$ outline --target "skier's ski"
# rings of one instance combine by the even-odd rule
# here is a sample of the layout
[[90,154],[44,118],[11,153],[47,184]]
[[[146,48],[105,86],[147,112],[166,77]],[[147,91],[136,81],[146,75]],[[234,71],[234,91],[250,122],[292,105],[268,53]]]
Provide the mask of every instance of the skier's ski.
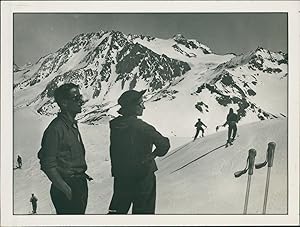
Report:
[[178,148],[177,148],[171,153],[163,158],[161,159],[163,160],[171,156],[177,152],[184,148],[193,142],[195,141],[191,141],[183,145]]
[[230,144],[230,146],[233,145],[232,141],[230,142],[226,142],[225,147],[226,149]]
[[215,148],[208,152],[193,160],[177,169],[171,172],[171,174],[178,171],[179,170],[183,169],[184,168],[194,162],[202,158],[216,150],[226,145],[224,143],[223,145],[219,145],[221,146]]
[[233,145],[233,141],[237,139],[235,138],[236,139],[232,139],[228,142],[227,140],[226,142],[225,147],[226,149],[229,145],[232,146]]

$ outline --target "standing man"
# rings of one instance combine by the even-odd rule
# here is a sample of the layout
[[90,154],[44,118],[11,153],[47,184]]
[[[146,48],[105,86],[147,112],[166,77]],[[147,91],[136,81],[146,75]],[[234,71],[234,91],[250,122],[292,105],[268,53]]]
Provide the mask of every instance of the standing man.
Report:
[[202,122],[200,118],[199,118],[195,125],[196,129],[196,133],[194,137],[194,141],[195,141],[198,135],[200,130],[201,130],[202,134],[202,137],[204,137],[204,129],[202,127],[203,125],[206,129],[208,127]]
[[61,111],[58,115],[49,125],[45,131],[42,139],[41,148],[38,154],[39,160],[40,158],[41,169],[48,177],[52,183],[50,191],[51,198],[56,210],[56,214],[84,214],[86,209],[88,195],[87,176],[85,173],[87,166],[85,158],[85,150],[79,130],[75,118],[76,114],[80,113],[83,104],[82,95],[80,94],[78,85],[72,83],[68,83],[61,86],[55,90],[54,95],[55,100],[59,106]]
[[37,203],[38,199],[37,198],[34,194],[33,192],[32,195],[30,199],[31,204],[32,202],[32,207],[33,211],[32,209],[32,214],[36,214],[37,208]]
[[[109,208],[109,214],[127,214],[132,203],[132,214],[155,214],[156,189],[156,177],[154,173],[157,169],[155,158],[163,156],[167,153],[170,147],[169,139],[163,136],[152,126],[137,117],[143,115],[144,106],[142,97],[146,90],[140,91],[131,90],[123,93],[118,100],[118,103],[121,107],[118,112],[122,115],[110,121],[110,151],[112,175],[114,178],[113,194]],[[155,150],[153,151],[153,145],[155,145]]]
[[17,168],[21,168],[22,166],[22,159],[20,155],[18,155],[17,160]]
[[236,136],[237,130],[237,126],[238,118],[237,114],[234,113],[232,108],[231,107],[227,116],[226,121],[223,125],[224,128],[227,124],[228,126],[228,138],[226,144],[227,147],[229,143],[231,145]]

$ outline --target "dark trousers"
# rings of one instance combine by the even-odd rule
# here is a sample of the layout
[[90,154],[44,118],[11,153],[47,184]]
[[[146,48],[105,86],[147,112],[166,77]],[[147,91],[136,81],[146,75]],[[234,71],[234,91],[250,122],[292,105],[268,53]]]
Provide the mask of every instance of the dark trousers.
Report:
[[37,203],[32,203],[32,209],[33,209],[32,213],[36,213],[37,209]]
[[229,123],[228,133],[228,137],[227,141],[228,143],[234,140],[236,136],[237,130],[237,126],[235,122],[231,122],[233,123]]
[[64,179],[66,182],[70,187],[72,191],[72,199],[70,200],[66,197],[64,193],[57,188],[52,184],[51,186],[50,193],[52,201],[55,207],[57,215],[58,214],[84,214],[86,209],[87,204],[88,192],[87,181],[85,177],[76,177],[72,178],[68,178]]
[[200,129],[202,132],[202,138],[204,135],[204,129],[202,128],[197,128],[196,131],[196,133],[194,137],[194,140],[198,137]]
[[114,190],[113,194],[109,208],[109,214],[127,214],[132,203],[132,214],[155,214],[156,189],[156,177],[153,172],[152,172],[144,177],[135,178],[125,177],[114,177]]

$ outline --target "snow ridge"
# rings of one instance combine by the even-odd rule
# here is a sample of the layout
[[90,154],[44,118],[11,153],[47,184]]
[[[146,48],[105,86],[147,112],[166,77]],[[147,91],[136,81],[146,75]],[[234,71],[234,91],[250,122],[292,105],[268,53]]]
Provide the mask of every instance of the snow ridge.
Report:
[[[105,31],[101,30],[97,32],[79,34],[58,50],[43,57],[36,63],[28,66],[21,70],[14,64],[14,103],[16,108],[27,106],[33,106],[39,114],[52,115],[59,110],[53,99],[53,91],[63,83],[72,82],[79,85],[86,101],[80,119],[84,122],[90,124],[96,124],[105,119],[115,116],[117,108],[116,103],[117,98],[123,91],[133,89],[139,90],[147,89],[146,97],[149,108],[145,113],[149,120],[172,129],[172,122],[179,120],[180,115],[187,114],[194,120],[200,117],[207,121],[211,128],[221,122],[230,107],[237,111],[242,123],[281,117],[287,113],[287,71],[288,55],[282,52],[274,53],[261,47],[240,56],[230,55],[216,55],[205,45],[194,39],[187,39],[181,34],[176,34],[171,38],[165,40],[149,36],[131,34],[127,35],[118,31]],[[163,123],[156,112],[158,108],[170,112],[181,112]],[[172,133],[169,129],[166,133]]]

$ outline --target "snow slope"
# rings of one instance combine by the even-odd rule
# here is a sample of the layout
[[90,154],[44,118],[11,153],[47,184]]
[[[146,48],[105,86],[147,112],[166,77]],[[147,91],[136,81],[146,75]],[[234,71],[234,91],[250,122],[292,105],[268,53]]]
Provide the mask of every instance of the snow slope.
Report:
[[[268,142],[273,141],[277,144],[271,176],[267,214],[285,214],[287,210],[287,122],[286,118],[279,118],[240,126],[238,130],[239,136],[233,146],[227,148],[221,147],[226,139],[227,131],[223,130],[205,137],[200,138],[173,154],[178,147],[192,140],[192,134],[187,137],[170,136],[171,144],[171,149],[166,157],[157,159],[159,170],[157,174],[157,197],[156,214],[242,214],[246,186],[247,174],[235,179],[233,173],[244,168],[249,148],[257,149],[256,163],[264,161]],[[55,214],[49,193],[50,183],[46,176],[41,172],[37,156],[43,132],[53,117],[47,117],[39,115],[28,107],[14,109],[14,159],[19,154],[23,159],[23,169],[15,169],[13,175],[14,179],[14,214],[28,214],[31,210],[30,197],[33,192],[38,198],[38,214]],[[86,155],[88,167],[87,173],[93,177],[95,181],[89,182],[89,199],[86,214],[106,214],[112,193],[113,180],[110,174],[109,147],[109,129],[107,123],[96,125],[79,124],[80,129],[86,149]],[[264,189],[267,169],[255,170],[253,175],[248,208],[249,213],[260,214],[262,209]],[[174,171],[190,162],[192,163],[181,169]]]
[[[249,149],[254,148],[257,152],[255,163],[260,163],[265,160],[267,147],[268,142],[274,142],[278,145],[275,150],[274,161],[271,173],[271,178],[269,190],[267,214],[287,214],[287,128],[285,119],[277,119],[243,125],[238,128],[238,137],[233,146],[224,147],[227,132],[223,131],[196,140],[180,150],[168,152],[170,156],[158,161],[160,171],[158,173],[158,182],[157,213],[170,214],[242,214],[243,210],[246,188],[247,174],[237,178],[234,177],[234,172],[241,170],[245,168]],[[264,195],[267,167],[253,171],[252,180],[248,208],[248,214],[260,214],[262,210]]]

